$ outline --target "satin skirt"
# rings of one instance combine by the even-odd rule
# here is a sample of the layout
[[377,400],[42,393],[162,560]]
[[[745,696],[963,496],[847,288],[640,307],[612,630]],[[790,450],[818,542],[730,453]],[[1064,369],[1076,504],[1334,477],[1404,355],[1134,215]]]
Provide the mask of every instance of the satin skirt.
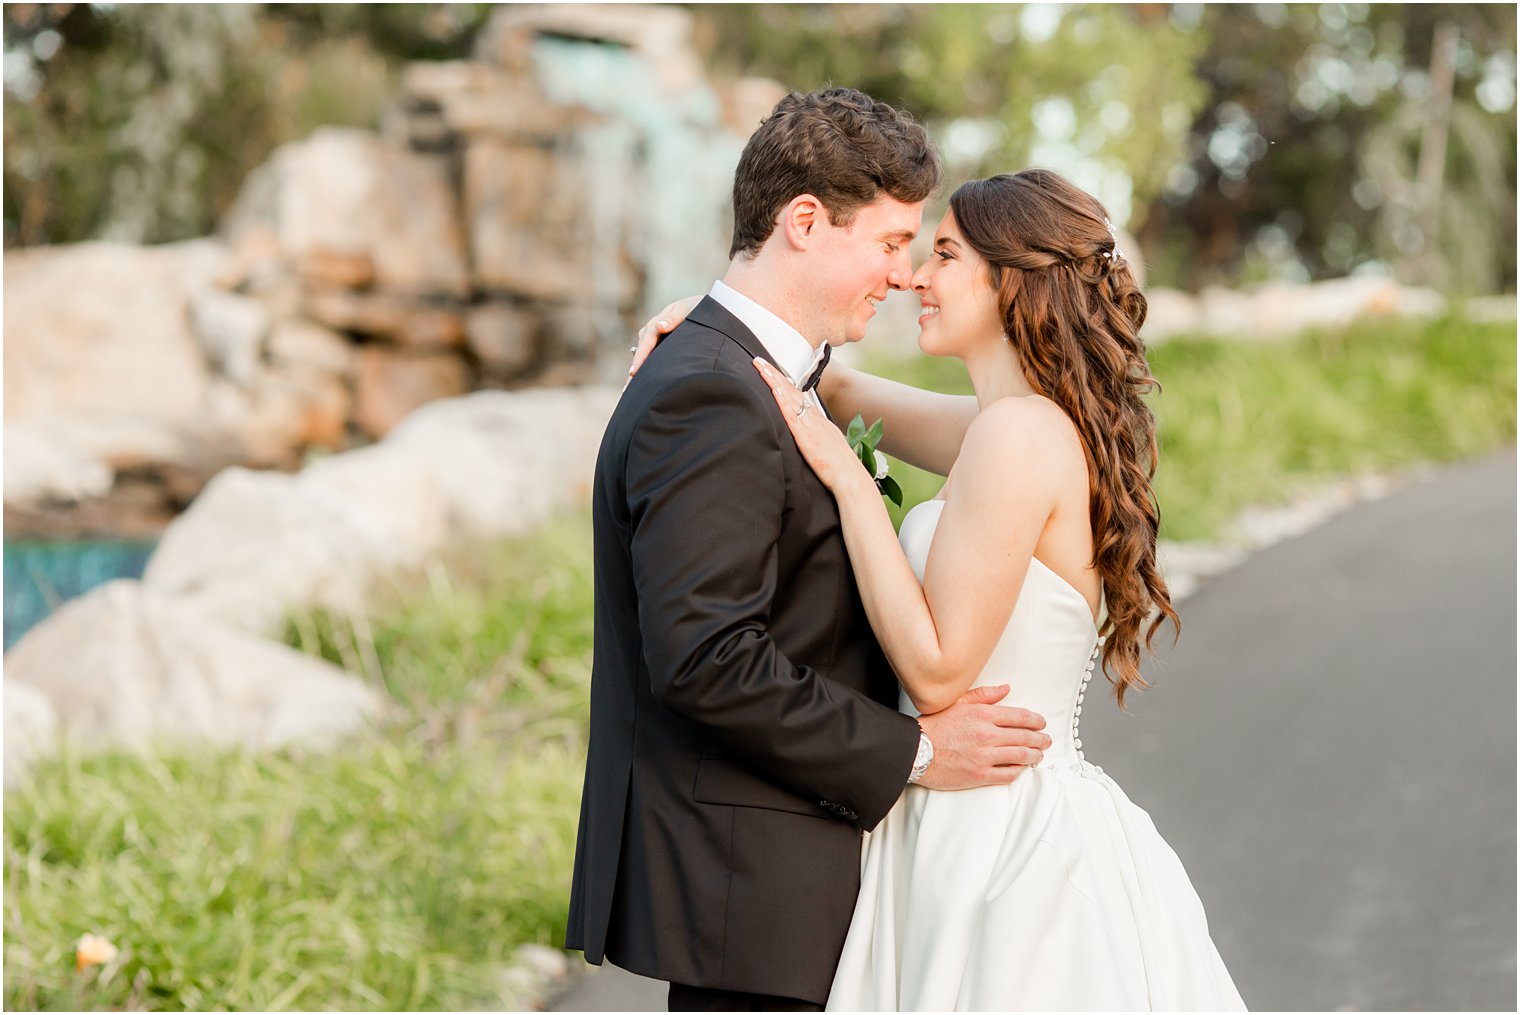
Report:
[[861,892],[828,1003],[828,1010],[872,1011],[1161,1010],[1244,1010],[1244,1005],[1209,935],[1204,909],[1180,862],[1146,815],[1102,770],[1082,762],[1030,770],[1011,785],[942,793],[911,786],[863,845]]

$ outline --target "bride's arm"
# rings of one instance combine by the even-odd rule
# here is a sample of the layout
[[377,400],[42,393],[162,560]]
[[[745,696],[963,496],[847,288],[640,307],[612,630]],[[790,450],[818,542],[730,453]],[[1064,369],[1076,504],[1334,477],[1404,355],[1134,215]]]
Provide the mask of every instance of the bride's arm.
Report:
[[[925,390],[836,364],[824,372],[818,391],[838,427],[844,428],[857,413],[868,423],[882,418],[884,429],[880,448],[884,453],[942,477],[948,474],[955,462],[967,430],[978,411],[976,399]],[[629,373],[632,377],[663,336],[679,325],[702,298],[696,295],[667,305],[640,328]]]
[[762,369],[804,455],[838,502],[847,550],[870,622],[904,689],[921,713],[934,713],[949,706],[975,681],[1006,626],[1043,528],[1054,507],[1058,479],[1071,435],[1062,443],[1043,408],[1024,399],[1005,399],[986,409],[968,429],[956,475],[955,497],[945,505],[921,586],[900,547],[892,523],[874,483],[837,431],[812,413],[796,418],[801,396],[780,374],[765,364]]
[[845,426],[858,412],[868,424],[882,418],[884,427],[880,449],[887,454],[936,475],[947,476],[958,456],[967,431],[978,410],[976,397],[951,395],[922,389],[836,364],[824,372],[818,389],[837,425]]

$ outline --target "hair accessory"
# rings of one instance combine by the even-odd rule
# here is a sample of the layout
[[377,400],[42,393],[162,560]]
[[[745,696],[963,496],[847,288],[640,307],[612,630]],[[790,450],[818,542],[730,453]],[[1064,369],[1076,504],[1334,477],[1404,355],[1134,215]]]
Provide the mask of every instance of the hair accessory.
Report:
[[1122,251],[1117,247],[1117,232],[1110,219],[1106,215],[1103,220],[1104,224],[1110,235],[1113,247],[1111,252],[1104,252],[1102,256],[1106,259],[1121,258],[1124,256]]

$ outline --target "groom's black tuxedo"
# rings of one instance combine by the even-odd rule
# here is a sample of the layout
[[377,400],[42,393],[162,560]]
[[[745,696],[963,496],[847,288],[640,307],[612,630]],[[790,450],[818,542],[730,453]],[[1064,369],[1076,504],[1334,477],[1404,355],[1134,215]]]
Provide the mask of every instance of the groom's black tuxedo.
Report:
[[644,975],[684,984],[825,1001],[858,892],[860,837],[886,814],[903,789],[919,741],[917,723],[895,710],[898,687],[869,627],[847,559],[835,502],[801,457],[752,356],[769,356],[750,330],[717,302],[708,298],[657,348],[625,392],[601,442],[594,489],[595,635],[590,739],[566,945]]

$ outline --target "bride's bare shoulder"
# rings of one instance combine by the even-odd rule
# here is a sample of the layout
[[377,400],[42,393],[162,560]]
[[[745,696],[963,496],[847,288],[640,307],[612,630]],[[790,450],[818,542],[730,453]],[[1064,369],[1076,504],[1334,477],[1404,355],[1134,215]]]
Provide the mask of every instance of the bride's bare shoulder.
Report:
[[1068,416],[1057,404],[1044,396],[1032,395],[1001,398],[980,411],[968,430],[962,450],[962,459],[1009,467],[1038,467],[1059,469],[1076,465],[1085,465],[1085,457],[1077,430]]

